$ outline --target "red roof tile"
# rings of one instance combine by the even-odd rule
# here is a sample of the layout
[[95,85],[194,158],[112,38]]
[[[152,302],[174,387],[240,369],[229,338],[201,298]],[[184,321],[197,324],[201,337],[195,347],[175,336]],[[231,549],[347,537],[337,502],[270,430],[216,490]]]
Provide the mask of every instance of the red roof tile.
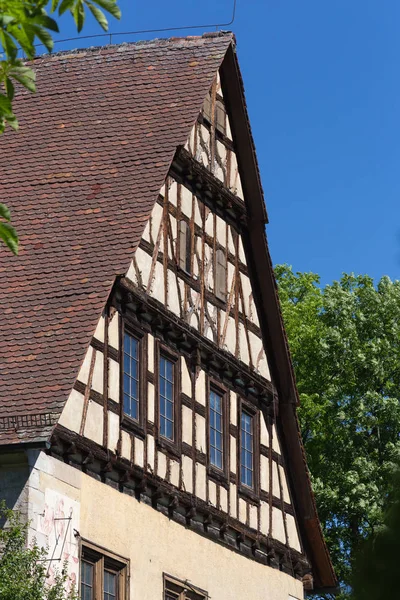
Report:
[[8,132],[0,138],[0,200],[11,208],[13,221],[20,235],[21,249],[18,258],[0,246],[0,309],[2,316],[0,355],[0,443],[42,438],[48,431],[48,425],[34,429],[3,430],[8,417],[51,413],[56,418],[62,409],[76,377],[97,322],[116,276],[126,272],[178,145],[184,144],[201,108],[205,96],[232,40],[232,34],[219,33],[196,38],[163,40],[99,48],[40,57],[34,61],[39,91],[34,95],[22,90],[15,100],[15,110],[20,122],[20,133]]

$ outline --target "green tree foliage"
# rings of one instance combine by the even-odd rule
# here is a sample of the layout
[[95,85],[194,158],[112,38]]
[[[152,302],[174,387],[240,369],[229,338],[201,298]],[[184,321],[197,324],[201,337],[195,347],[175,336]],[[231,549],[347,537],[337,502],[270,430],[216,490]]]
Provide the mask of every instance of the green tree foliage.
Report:
[[391,505],[385,519],[384,525],[376,535],[370,537],[363,545],[362,550],[357,558],[353,580],[354,600],[385,600],[399,597],[398,570],[400,551],[400,473],[397,473]]
[[0,504],[0,519],[6,520],[6,526],[0,530],[0,600],[78,600],[74,589],[68,594],[65,589],[67,578],[67,572],[59,572],[55,574],[52,586],[47,584],[47,573],[48,565],[46,549],[39,548],[36,544],[26,545],[28,525],[23,523],[18,512],[6,509],[4,504]]
[[[70,12],[74,20],[78,33],[82,30],[88,9],[102,28],[107,32],[108,24],[104,11],[119,19],[121,14],[116,0],[50,0],[0,0],[0,135],[4,132],[7,124],[14,130],[18,130],[18,121],[13,111],[13,102],[15,91],[15,84],[23,86],[31,92],[36,92],[35,75],[34,70],[23,62],[18,56],[18,50],[23,51],[27,59],[33,59],[36,53],[35,45],[42,44],[48,51],[52,51],[54,45],[52,34],[59,31],[57,21],[55,17],[59,17],[66,12]],[[0,205],[0,238],[14,254],[18,254],[18,238],[15,230],[10,223],[10,215],[6,206]]]
[[284,318],[296,374],[301,401],[300,416],[301,428],[321,520],[337,574],[343,585],[342,599],[347,597],[354,560],[361,542],[371,537],[382,525],[388,497],[393,487],[393,476],[400,454],[400,282],[383,277],[375,288],[372,278],[365,276],[343,275],[340,281],[321,288],[318,276],[312,273],[294,273],[290,267],[285,265],[275,268]]

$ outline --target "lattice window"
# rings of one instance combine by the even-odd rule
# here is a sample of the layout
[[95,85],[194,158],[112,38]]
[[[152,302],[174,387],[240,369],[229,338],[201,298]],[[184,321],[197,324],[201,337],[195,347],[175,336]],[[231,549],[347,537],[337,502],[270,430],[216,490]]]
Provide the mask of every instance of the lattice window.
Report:
[[209,452],[210,464],[223,471],[223,397],[215,391],[211,389],[210,393],[209,412]]
[[104,572],[104,600],[115,600],[117,597],[117,580],[118,574],[114,572],[109,571],[105,569]]
[[240,475],[242,484],[252,489],[254,485],[254,417],[242,409],[241,416],[241,466]]
[[99,550],[86,542],[82,549],[80,584],[80,600],[126,600],[128,561],[103,550]]
[[94,565],[86,560],[82,560],[81,565],[81,600],[93,600],[94,596]]
[[159,427],[160,435],[172,441],[174,440],[174,367],[174,363],[163,355],[160,356],[159,371]]
[[123,367],[124,371],[123,376],[123,405],[124,413],[133,419],[137,421],[139,420],[139,361],[140,359],[139,352],[140,341],[125,331],[124,336],[124,350]]

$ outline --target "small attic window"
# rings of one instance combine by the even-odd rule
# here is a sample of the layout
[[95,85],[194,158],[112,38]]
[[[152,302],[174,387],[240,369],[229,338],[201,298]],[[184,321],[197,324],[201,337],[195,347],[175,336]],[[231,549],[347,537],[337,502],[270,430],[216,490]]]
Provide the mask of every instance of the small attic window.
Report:
[[181,220],[179,230],[179,267],[188,273],[191,273],[191,232],[188,224],[185,220]]

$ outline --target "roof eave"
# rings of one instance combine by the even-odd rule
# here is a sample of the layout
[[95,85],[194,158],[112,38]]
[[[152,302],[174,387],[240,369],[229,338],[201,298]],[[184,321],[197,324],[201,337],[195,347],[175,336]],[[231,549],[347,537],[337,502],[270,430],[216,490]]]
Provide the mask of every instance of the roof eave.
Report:
[[[288,461],[292,466],[292,487],[302,540],[312,565],[316,589],[327,591],[337,588],[337,581],[323,535],[317,512],[295,410],[299,400],[289,348],[283,322],[275,279],[265,233],[265,225],[268,221],[254,144],[248,117],[244,94],[244,89],[234,45],[230,44],[221,67],[221,80],[223,89],[229,91],[224,96],[228,110],[232,117],[231,125],[237,145],[237,155],[240,172],[247,174],[242,182],[248,203],[248,231],[243,242],[249,247],[248,264],[250,272],[259,285],[256,301],[259,311],[260,324],[271,368],[272,379],[279,393],[280,411],[279,421],[288,455]],[[311,520],[314,524],[313,534],[308,526]],[[257,257],[256,261],[251,257]]]

